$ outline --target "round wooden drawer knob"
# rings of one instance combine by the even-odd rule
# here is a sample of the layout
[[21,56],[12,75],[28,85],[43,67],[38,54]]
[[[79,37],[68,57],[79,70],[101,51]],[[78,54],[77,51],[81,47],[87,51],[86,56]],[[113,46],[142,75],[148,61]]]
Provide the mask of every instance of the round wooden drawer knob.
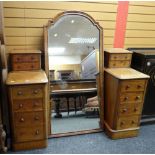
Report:
[[127,109],[123,109],[122,112],[123,113],[127,112]]
[[37,106],[35,107],[39,106],[39,103],[38,102],[34,102],[34,106]]
[[114,59],[117,59],[117,56],[114,56]]
[[133,119],[131,123],[134,124],[136,123]]
[[18,95],[22,95],[24,93],[22,91],[18,91],[17,94]]
[[136,100],[139,100],[140,98],[140,96],[136,96]]
[[19,107],[22,108],[23,106],[23,104],[19,104]]
[[139,90],[142,86],[141,85],[137,85],[137,87]]
[[124,124],[125,126],[125,122],[123,121],[120,123],[122,127]]
[[34,60],[34,57],[31,57],[31,60]]
[[128,84],[126,87],[126,90],[130,88],[130,86]]
[[38,135],[39,135],[39,130],[36,130],[35,134]]
[[31,64],[31,68],[34,68],[33,64],[32,66]]
[[138,110],[138,108],[135,108],[134,111],[137,112]]
[[24,122],[25,121],[23,117],[22,119],[21,117],[20,122]]
[[38,90],[34,90],[33,92],[34,94],[38,94],[39,91]]
[[127,96],[124,98],[125,101],[129,99]]
[[35,120],[39,120],[39,117],[37,116],[35,116]]

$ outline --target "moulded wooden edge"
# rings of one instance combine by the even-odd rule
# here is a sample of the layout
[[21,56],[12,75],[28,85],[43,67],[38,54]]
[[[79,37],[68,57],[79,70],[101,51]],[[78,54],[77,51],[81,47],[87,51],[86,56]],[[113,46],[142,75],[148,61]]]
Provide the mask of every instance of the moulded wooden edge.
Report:
[[138,136],[139,131],[139,127],[135,128],[131,128],[122,130],[115,130],[111,129],[107,123],[105,122],[104,121],[105,127],[105,132],[108,137],[112,139],[116,139],[129,138]]
[[49,135],[48,138],[56,138],[69,136],[73,136],[87,134],[94,133],[103,132],[103,130],[99,128],[95,129],[87,130],[72,132],[65,133],[53,134]]
[[27,150],[34,149],[44,148],[47,147],[47,139],[42,139],[44,140],[39,140],[27,142],[20,143],[22,142],[18,143],[13,143],[12,146],[13,151]]

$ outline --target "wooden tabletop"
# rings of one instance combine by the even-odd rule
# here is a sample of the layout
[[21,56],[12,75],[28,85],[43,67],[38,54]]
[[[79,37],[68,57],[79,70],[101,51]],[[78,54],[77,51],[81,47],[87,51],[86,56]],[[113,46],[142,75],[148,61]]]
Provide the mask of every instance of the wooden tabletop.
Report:
[[104,72],[106,72],[114,76],[119,79],[141,79],[147,78],[151,77],[145,74],[135,70],[131,68],[108,68],[104,70],[106,71]]
[[30,84],[43,83],[47,83],[48,81],[47,77],[44,71],[42,70],[38,70],[40,71],[14,71],[9,73],[6,82],[7,85],[13,85],[26,84]]
[[96,88],[89,88],[87,89],[73,89],[59,90],[55,90],[51,92],[54,93],[67,93],[65,92],[70,93],[71,91],[71,93],[75,92],[79,92],[90,91],[96,91],[98,89]]
[[116,54],[121,53],[119,54],[124,53],[132,54],[133,52],[120,48],[108,48],[103,50],[106,52],[111,53],[118,53]]

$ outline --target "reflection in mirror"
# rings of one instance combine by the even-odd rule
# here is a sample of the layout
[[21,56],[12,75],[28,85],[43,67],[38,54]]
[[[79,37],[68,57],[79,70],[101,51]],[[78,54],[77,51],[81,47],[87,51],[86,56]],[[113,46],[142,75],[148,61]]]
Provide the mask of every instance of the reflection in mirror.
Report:
[[48,28],[48,48],[50,76],[51,100],[52,109],[51,110],[52,113],[51,118],[52,129],[52,134],[64,133],[80,131],[96,129],[99,128],[99,107],[97,94],[96,81],[96,73],[98,72],[99,52],[99,31],[97,27],[87,18],[83,16],[77,15],[64,15],[52,25]]

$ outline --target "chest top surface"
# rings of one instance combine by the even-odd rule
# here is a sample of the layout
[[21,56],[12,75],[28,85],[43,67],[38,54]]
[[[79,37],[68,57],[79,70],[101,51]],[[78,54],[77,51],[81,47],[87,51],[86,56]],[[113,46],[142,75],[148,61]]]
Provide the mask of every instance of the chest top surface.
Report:
[[113,54],[111,53],[116,54],[132,54],[133,52],[120,48],[108,48],[104,50],[105,52],[109,53]]
[[107,68],[109,69],[105,69],[105,73],[106,72],[119,79],[141,79],[147,78],[151,77],[147,75],[135,70],[131,68]]
[[40,71],[13,71],[8,74],[8,79],[7,77],[6,84],[9,85],[13,85],[26,84],[30,84],[43,83],[47,83],[48,81],[47,77],[44,71],[42,70],[38,70]]

